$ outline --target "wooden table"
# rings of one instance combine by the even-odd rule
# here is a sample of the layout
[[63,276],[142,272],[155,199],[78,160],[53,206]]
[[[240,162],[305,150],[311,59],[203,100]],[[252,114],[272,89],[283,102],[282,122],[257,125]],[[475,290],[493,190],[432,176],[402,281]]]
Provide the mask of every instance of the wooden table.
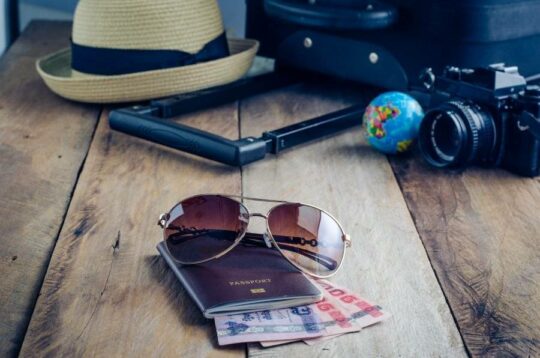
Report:
[[[387,159],[367,146],[359,128],[240,169],[228,167],[145,142],[108,129],[108,107],[71,103],[49,92],[34,70],[35,59],[68,44],[70,25],[65,23],[39,22],[31,25],[0,61],[0,245],[0,356],[90,356],[291,356],[380,357],[540,356],[540,179],[521,178],[500,170],[471,169],[459,174],[430,169],[415,155]],[[391,311],[393,317],[382,324],[311,347],[301,343],[267,349],[255,344],[218,347],[212,321],[204,319],[155,251],[161,235],[156,222],[157,215],[188,194],[222,192],[309,202],[326,208],[340,219],[352,236],[353,244],[342,270],[334,279]],[[360,100],[362,92],[329,86],[299,85],[181,118],[182,122],[233,137],[245,136],[335,110]]]

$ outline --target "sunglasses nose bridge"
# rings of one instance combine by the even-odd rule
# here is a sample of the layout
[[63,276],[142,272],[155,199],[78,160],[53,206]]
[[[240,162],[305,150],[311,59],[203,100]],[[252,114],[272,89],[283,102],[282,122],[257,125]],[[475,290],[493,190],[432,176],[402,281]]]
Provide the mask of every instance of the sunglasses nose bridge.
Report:
[[265,215],[261,213],[250,213],[248,218],[257,217],[264,219],[264,224],[261,222],[251,222],[253,225],[252,229],[255,229],[256,231],[265,232],[262,234],[266,245],[270,248],[272,246],[268,235],[268,217]]
[[249,215],[250,219],[252,217],[259,217],[264,219],[267,220],[268,218],[267,216],[261,213],[250,213]]

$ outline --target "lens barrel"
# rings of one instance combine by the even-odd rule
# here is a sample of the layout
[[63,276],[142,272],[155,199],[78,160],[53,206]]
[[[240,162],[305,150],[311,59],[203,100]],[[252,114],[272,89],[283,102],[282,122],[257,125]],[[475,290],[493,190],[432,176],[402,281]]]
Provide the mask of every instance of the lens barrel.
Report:
[[430,164],[436,167],[460,167],[475,163],[481,163],[489,161],[496,145],[496,127],[493,117],[489,111],[471,102],[455,101],[448,101],[438,107],[427,112],[420,126],[419,135],[419,146],[424,159]]

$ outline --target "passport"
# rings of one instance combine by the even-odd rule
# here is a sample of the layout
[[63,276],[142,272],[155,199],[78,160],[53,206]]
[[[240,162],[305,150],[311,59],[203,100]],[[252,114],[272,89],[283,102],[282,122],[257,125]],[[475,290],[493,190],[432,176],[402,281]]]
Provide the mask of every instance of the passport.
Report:
[[170,254],[164,242],[160,242],[157,246],[158,251],[206,318],[211,318],[222,315],[283,308],[310,304],[322,300],[322,292],[306,276],[290,263],[274,248],[245,246],[241,243],[225,255],[202,264],[190,265],[183,265],[176,263]]

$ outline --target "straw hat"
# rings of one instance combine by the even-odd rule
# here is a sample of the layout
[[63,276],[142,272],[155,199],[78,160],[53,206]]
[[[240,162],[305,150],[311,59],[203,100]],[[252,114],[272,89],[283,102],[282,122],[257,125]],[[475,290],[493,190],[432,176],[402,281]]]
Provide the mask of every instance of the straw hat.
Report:
[[142,100],[189,92],[223,84],[237,80],[247,72],[258,49],[258,41],[246,39],[226,39],[217,0],[80,0],[75,13],[72,34],[72,46],[38,60],[36,64],[37,71],[50,89],[61,96],[77,101],[99,103],[123,102]]

